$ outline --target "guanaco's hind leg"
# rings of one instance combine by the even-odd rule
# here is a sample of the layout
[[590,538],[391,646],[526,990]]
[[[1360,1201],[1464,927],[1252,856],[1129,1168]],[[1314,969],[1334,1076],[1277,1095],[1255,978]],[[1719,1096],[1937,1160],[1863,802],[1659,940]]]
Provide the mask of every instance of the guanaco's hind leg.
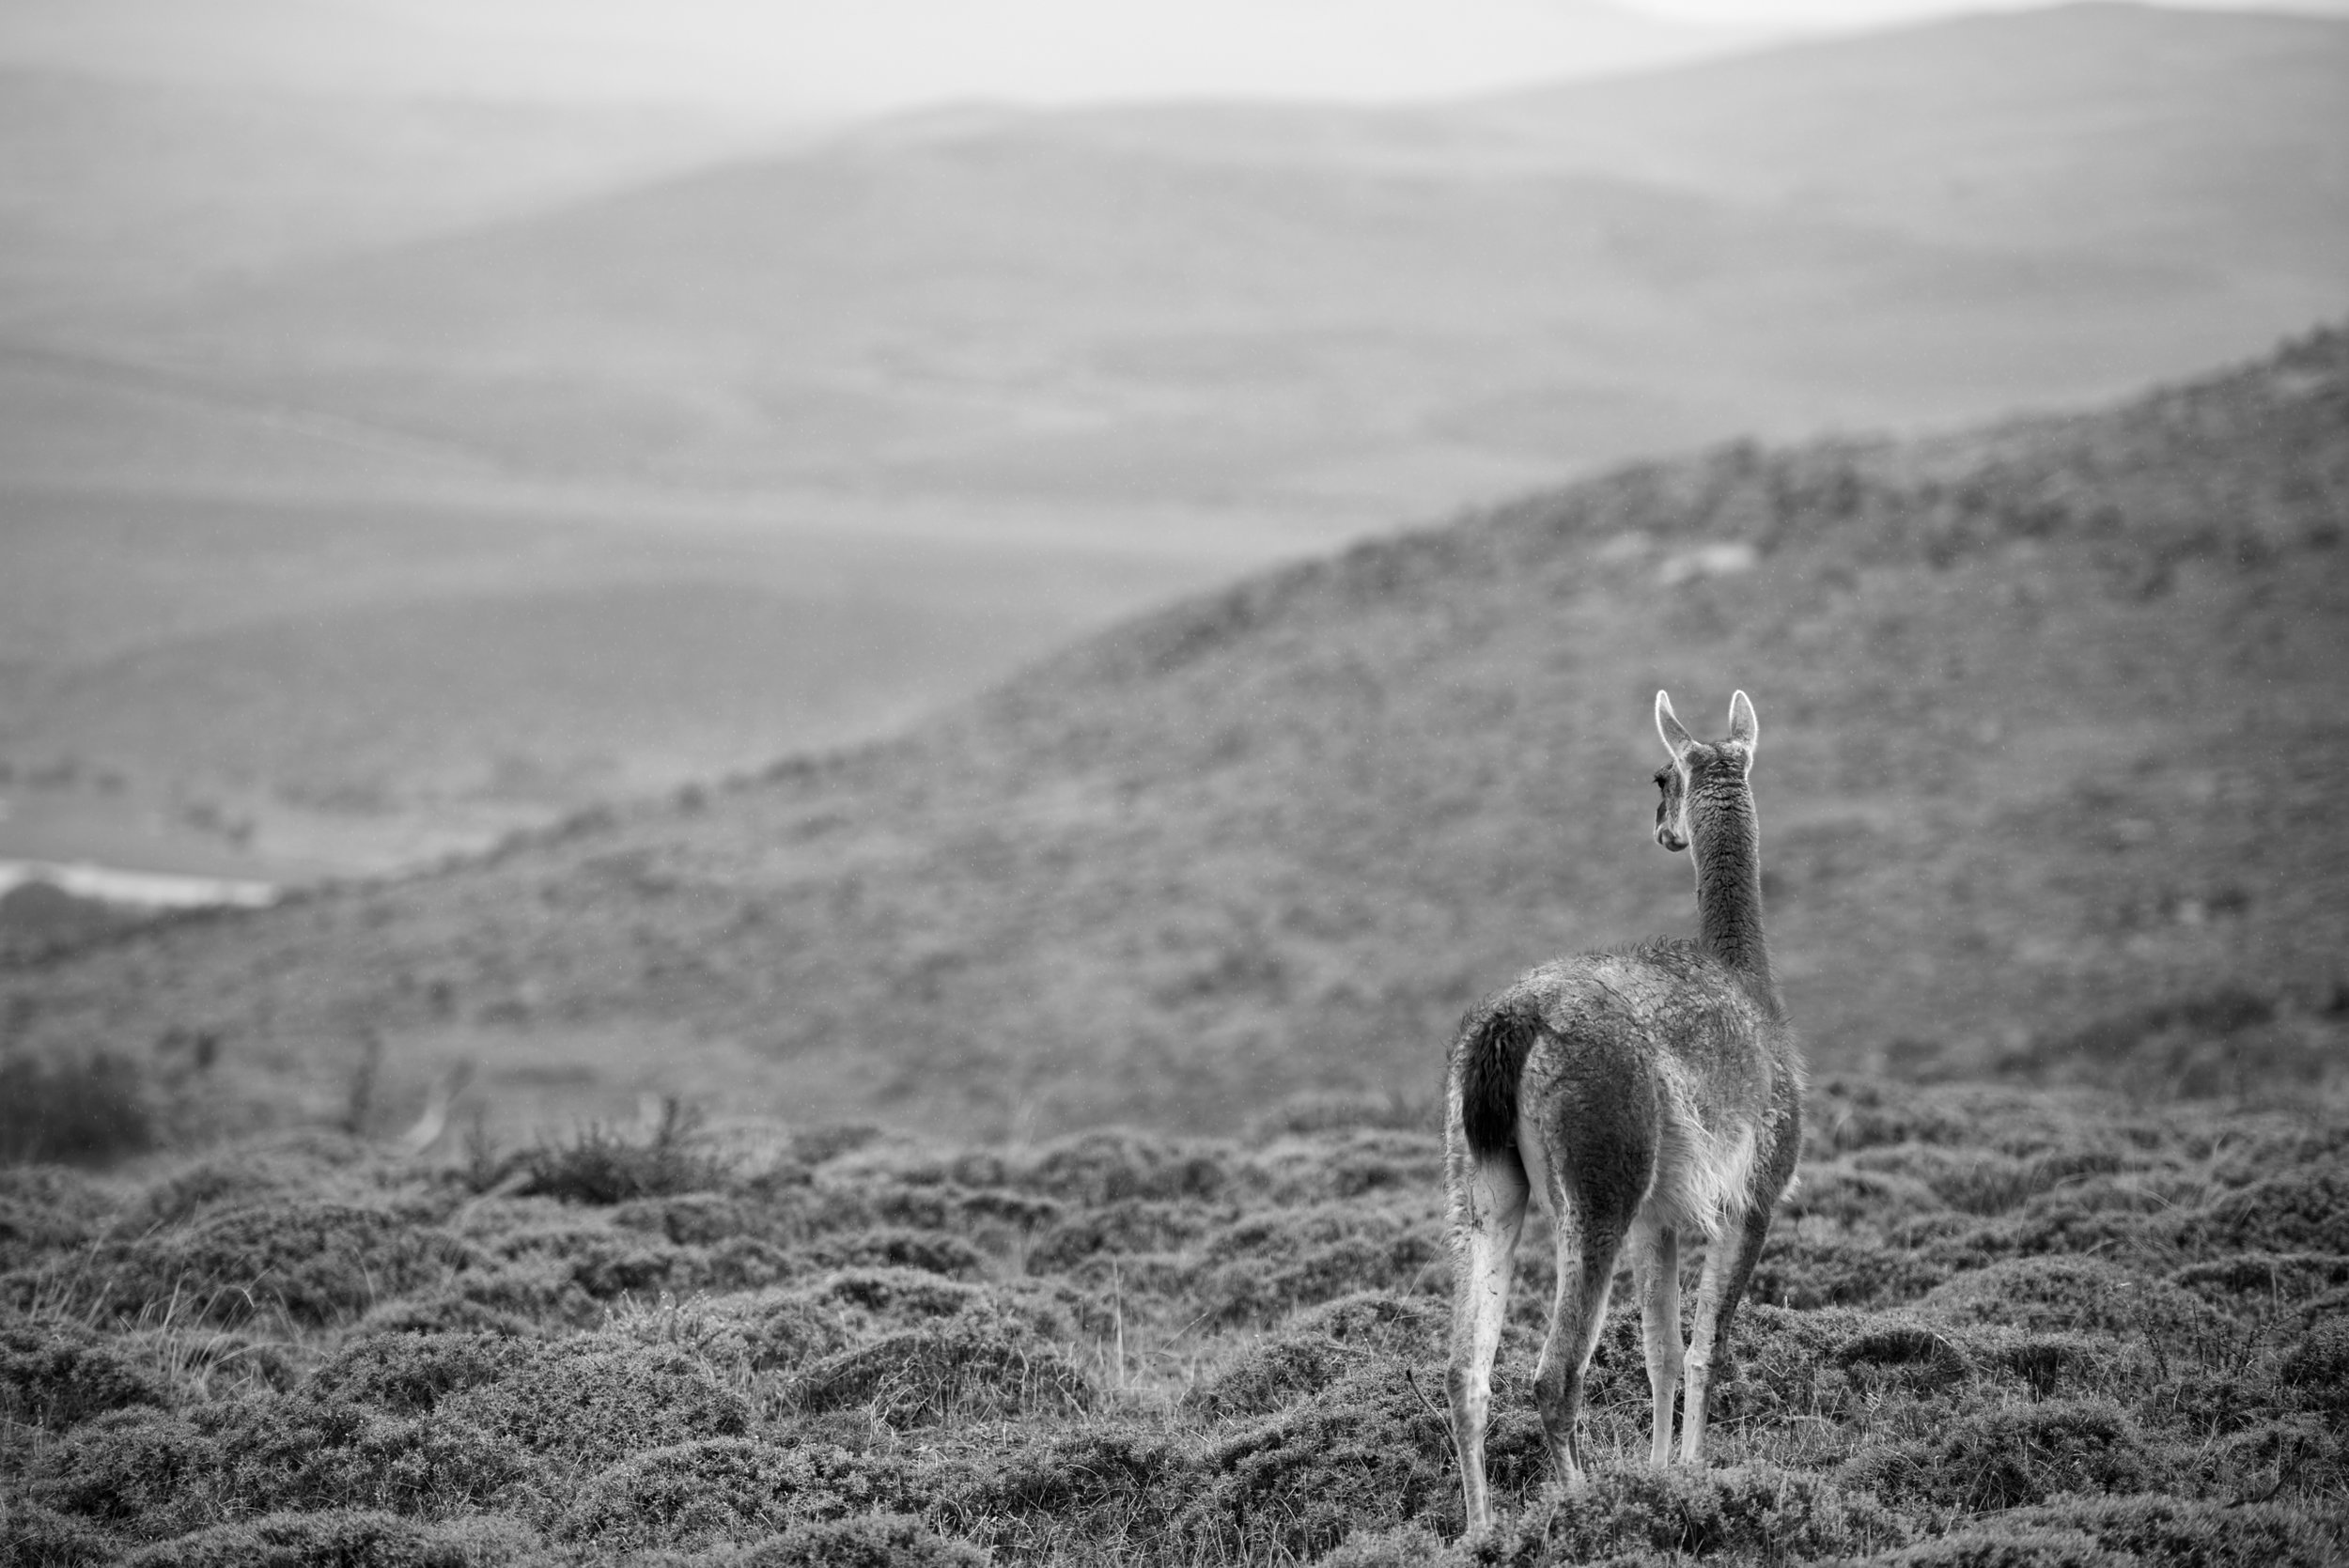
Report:
[[1663,1228],[1634,1235],[1634,1265],[1640,1296],[1646,1362],[1654,1405],[1650,1463],[1661,1466],[1671,1459],[1674,1399],[1683,1366],[1677,1234],[1670,1228]]
[[1702,1461],[1712,1371],[1757,1261],[1771,1220],[1767,1204],[1756,1204],[1744,1215],[1739,1224],[1709,1248],[1699,1287],[1694,1325],[1686,1362],[1688,1383],[1685,1400],[1681,1457],[1686,1464]]
[[1548,1334],[1534,1376],[1536,1401],[1557,1477],[1572,1490],[1583,1486],[1587,1469],[1579,1444],[1579,1422],[1588,1365],[1604,1324],[1613,1273],[1626,1234],[1626,1226],[1613,1217],[1579,1211],[1553,1188],[1551,1196],[1557,1240],[1557,1285]]
[[1455,1272],[1454,1317],[1447,1380],[1454,1436],[1461,1469],[1467,1527],[1471,1531],[1491,1521],[1484,1458],[1492,1371],[1504,1316],[1515,1258],[1531,1189],[1524,1165],[1514,1149],[1505,1148],[1476,1157],[1455,1142],[1452,1161],[1452,1218]]

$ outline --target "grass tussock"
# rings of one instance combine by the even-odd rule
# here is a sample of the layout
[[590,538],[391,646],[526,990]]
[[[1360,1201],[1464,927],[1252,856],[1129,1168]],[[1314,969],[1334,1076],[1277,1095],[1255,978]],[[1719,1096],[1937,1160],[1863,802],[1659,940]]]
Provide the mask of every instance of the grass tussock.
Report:
[[802,1134],[754,1163],[707,1157],[689,1117],[443,1172],[387,1162],[343,1138],[280,1139],[111,1182],[33,1166],[0,1179],[0,1480],[14,1563],[834,1564],[952,1568],[988,1562],[1452,1564],[2320,1564],[2349,1550],[2349,1254],[2337,1229],[2341,1141],[2313,1117],[2205,1107],[2165,1113],[1995,1091],[1842,1084],[1820,1095],[1802,1190],[1775,1231],[1716,1382],[1717,1452],[1703,1471],[1646,1467],[1647,1387],[1635,1309],[1624,1288],[1598,1341],[1586,1416],[1594,1483],[1573,1498],[1553,1490],[1529,1387],[1552,1270],[1545,1221],[1530,1226],[1498,1372],[1488,1453],[1502,1520],[1466,1542],[1442,1397],[1448,1281],[1436,1139],[1371,1106],[1288,1106],[1252,1146],[1106,1133],[1032,1147],[941,1151],[866,1135]]

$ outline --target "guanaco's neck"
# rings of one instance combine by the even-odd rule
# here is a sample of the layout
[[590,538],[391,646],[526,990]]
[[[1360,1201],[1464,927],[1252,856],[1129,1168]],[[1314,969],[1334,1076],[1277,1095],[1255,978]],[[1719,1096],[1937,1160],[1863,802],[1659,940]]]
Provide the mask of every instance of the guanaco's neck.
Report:
[[1701,939],[1721,961],[1744,976],[1775,1015],[1782,1010],[1766,943],[1760,873],[1758,825],[1750,796],[1715,802],[1694,828],[1691,854],[1695,862]]

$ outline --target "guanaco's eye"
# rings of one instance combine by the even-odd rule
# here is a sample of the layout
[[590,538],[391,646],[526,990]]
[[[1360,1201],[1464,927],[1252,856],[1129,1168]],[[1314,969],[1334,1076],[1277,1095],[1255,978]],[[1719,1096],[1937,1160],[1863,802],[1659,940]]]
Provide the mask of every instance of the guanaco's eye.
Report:
[[1654,781],[1659,788],[1669,788],[1672,776],[1672,769],[1667,767],[1658,769],[1654,776]]

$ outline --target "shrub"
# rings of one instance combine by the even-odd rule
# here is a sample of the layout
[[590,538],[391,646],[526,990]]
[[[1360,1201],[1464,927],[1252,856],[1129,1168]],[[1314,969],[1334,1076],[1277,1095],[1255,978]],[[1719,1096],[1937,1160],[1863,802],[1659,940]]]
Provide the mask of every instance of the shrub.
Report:
[[1020,1184],[1067,1201],[1095,1205],[1133,1198],[1170,1200],[1218,1198],[1229,1179],[1230,1151],[1224,1145],[1171,1141],[1120,1129],[1086,1133],[1045,1146],[1017,1177]]
[[366,1155],[366,1146],[341,1135],[319,1135],[239,1144],[188,1163],[147,1188],[120,1217],[114,1233],[131,1237],[186,1223],[209,1212],[230,1207],[255,1207],[267,1201],[331,1196],[348,1202],[366,1196],[367,1184],[354,1179],[351,1168]]
[[1271,1323],[1299,1307],[1364,1292],[1408,1292],[1421,1284],[1441,1289],[1447,1279],[1439,1230],[1437,1226],[1392,1214],[1333,1206],[1250,1217],[1208,1240],[1206,1256],[1221,1264],[1200,1286],[1199,1296],[1208,1323]]
[[1806,1161],[1824,1161],[1851,1151],[1908,1142],[1970,1142],[1977,1136],[1973,1121],[1941,1107],[1929,1093],[1910,1086],[1870,1082],[1851,1083],[1831,1079],[1816,1088],[1805,1107],[1803,1119],[1804,1153]]
[[2084,1256],[2172,1251],[2170,1240],[2176,1222],[2170,1217],[2085,1206],[2073,1201],[2068,1193],[2046,1193],[2024,1205],[2023,1210],[1931,1238],[1923,1248],[1923,1260],[1946,1276],[2007,1259],[2049,1255]]
[[26,1266],[55,1251],[81,1247],[96,1236],[115,1204],[105,1194],[78,1174],[56,1167],[0,1166],[0,1270]]
[[600,1467],[637,1451],[748,1431],[750,1410],[740,1395],[721,1385],[703,1362],[675,1345],[640,1345],[609,1334],[586,1334],[555,1341],[521,1341],[488,1335],[376,1336],[357,1343],[321,1367],[307,1387],[318,1395],[472,1423],[507,1442],[574,1465]]
[[1441,1139],[1425,1132],[1365,1127],[1307,1141],[1293,1138],[1277,1141],[1249,1157],[1249,1190],[1254,1201],[1285,1206],[1353,1201],[1367,1193],[1386,1191],[1407,1194],[1423,1202],[1432,1221],[1435,1201],[1442,1188],[1445,1157]]
[[450,1395],[496,1382],[513,1374],[527,1358],[508,1337],[469,1332],[370,1337],[355,1341],[316,1369],[304,1387],[317,1397],[364,1404],[399,1414],[429,1413]]
[[903,1483],[885,1463],[868,1462],[836,1449],[787,1449],[738,1436],[681,1444],[637,1454],[599,1474],[553,1528],[557,1538],[613,1552],[658,1546],[704,1547],[717,1541],[739,1542],[770,1534],[798,1521],[829,1520],[902,1503]]
[[1828,1166],[1805,1169],[1797,1189],[1780,1205],[1779,1218],[1786,1223],[1815,1216],[1846,1227],[1866,1223],[1875,1227],[1947,1208],[1947,1204],[1926,1183],[1913,1175],[1890,1172]]
[[[1717,1367],[1713,1403],[1716,1416],[1775,1427],[1800,1417],[1845,1421],[1871,1412],[1878,1397],[1891,1392],[1915,1401],[1940,1397],[1990,1371],[2005,1369],[1998,1347],[1982,1343],[1973,1336],[1903,1316],[1831,1309],[1794,1311],[1758,1305],[1744,1309],[1733,1331],[1732,1357]],[[1639,1367],[1641,1354],[1635,1331],[1626,1323],[1623,1356],[1631,1368]]]
[[1833,1356],[1843,1368],[1876,1374],[1866,1381],[1894,1384],[1915,1394],[1935,1394],[1974,1376],[1978,1365],[1967,1347],[1947,1334],[1907,1320],[1890,1320],[1870,1325],[1838,1345]]
[[2023,1328],[2112,1333],[2143,1332],[2170,1340],[2210,1331],[2217,1321],[2214,1309],[2168,1281],[2145,1278],[2098,1258],[2042,1256],[2005,1261],[1959,1275],[1929,1292],[1918,1305],[1921,1312],[1960,1323],[2001,1324]]
[[1441,1190],[1444,1164],[1442,1145],[1439,1139],[1417,1134],[1359,1133],[1324,1157],[1304,1159],[1276,1172],[1275,1192],[1288,1202],[1326,1198],[1347,1201],[1370,1192],[1394,1190],[1431,1195]]
[[2283,1253],[2257,1251],[2232,1254],[2184,1265],[2170,1277],[2172,1283],[2222,1305],[2261,1311],[2295,1304],[2349,1283],[2349,1256],[2331,1253]]
[[485,1305],[460,1291],[444,1289],[371,1310],[352,1330],[355,1335],[480,1332],[507,1337],[527,1337],[536,1333],[536,1325],[525,1317]]
[[988,1556],[966,1545],[946,1540],[926,1529],[918,1518],[902,1514],[876,1514],[832,1522],[801,1524],[752,1549],[741,1560],[741,1568],[984,1568]]
[[889,1425],[900,1428],[957,1420],[1081,1414],[1094,1408],[1097,1395],[1090,1378],[1057,1348],[1012,1324],[961,1316],[934,1327],[902,1331],[824,1358],[805,1368],[791,1383],[790,1397],[801,1409],[818,1412],[860,1405]]
[[1466,1560],[1461,1552],[1448,1552],[1441,1539],[1423,1525],[1413,1524],[1372,1532],[1358,1531],[1332,1551],[1318,1560],[1320,1568],[1419,1568],[1437,1561],[1462,1562]]
[[473,1260],[463,1245],[382,1210],[335,1203],[283,1201],[274,1203],[225,1209],[180,1228],[115,1245],[91,1281],[108,1310],[120,1316],[157,1310],[176,1297],[210,1321],[231,1324],[273,1307],[300,1325],[320,1326],[360,1313],[375,1303],[444,1280]]
[[[1320,1392],[1343,1377],[1365,1370],[1374,1359],[1430,1362],[1441,1332],[1441,1312],[1431,1304],[1378,1293],[1361,1293],[1297,1315],[1284,1330],[1249,1344],[1210,1380],[1195,1385],[1183,1398],[1184,1406],[1211,1421],[1267,1414]],[[1441,1389],[1441,1374],[1431,1371],[1430,1389]]]
[[566,1143],[541,1143],[525,1157],[518,1194],[551,1196],[565,1202],[606,1206],[635,1199],[719,1189],[728,1175],[727,1163],[703,1147],[700,1114],[673,1097],[664,1099],[660,1119],[641,1142],[595,1123],[579,1129]]
[[[1717,1355],[1712,1394],[1712,1413],[1719,1418],[1781,1425],[1789,1417],[1836,1415],[1850,1402],[1856,1390],[1836,1352],[1875,1319],[1866,1314],[1842,1309],[1791,1310],[1756,1302],[1742,1308],[1732,1328],[1732,1343]],[[1626,1328],[1626,1358],[1636,1363],[1641,1356],[1635,1321]]]
[[1585,1491],[1528,1511],[1500,1540],[1478,1551],[1478,1560],[1508,1564],[1579,1561],[1644,1551],[1685,1557],[1780,1562],[1863,1554],[1904,1544],[1913,1528],[1872,1499],[1818,1478],[1758,1464],[1704,1471],[1641,1465],[1595,1474]]
[[743,1327],[753,1369],[760,1371],[787,1370],[843,1349],[850,1343],[851,1335],[840,1313],[817,1302],[796,1297],[786,1297],[759,1305]]
[[699,1295],[680,1302],[664,1295],[656,1304],[622,1303],[608,1314],[602,1332],[610,1340],[637,1345],[675,1347],[737,1387],[751,1369],[752,1350],[746,1327],[737,1302],[728,1298],[723,1305]]
[[1930,1145],[1902,1145],[1863,1151],[1851,1157],[1858,1171],[1906,1176],[1922,1184],[1941,1202],[1963,1212],[1985,1216],[2005,1213],[2045,1188],[2031,1163],[1976,1148],[1954,1149]]
[[1449,1334],[1449,1309],[1423,1299],[1377,1291],[1353,1294],[1298,1314],[1292,1326],[1298,1330],[1324,1333],[1342,1343],[1371,1345],[1408,1358],[1422,1359],[1439,1349]]
[[183,1408],[194,1402],[242,1394],[286,1391],[300,1380],[296,1347],[278,1338],[232,1330],[166,1324],[112,1335],[111,1345],[141,1369],[159,1378],[168,1391],[168,1404]]
[[102,1049],[71,1060],[45,1061],[20,1054],[0,1061],[0,1162],[55,1162],[93,1165],[144,1151],[155,1145],[155,1132],[138,1064]]
[[742,1435],[749,1427],[750,1410],[741,1395],[719,1384],[703,1365],[680,1349],[617,1344],[601,1335],[583,1335],[569,1340],[515,1343],[519,1363],[514,1372],[493,1384],[478,1386],[445,1402],[443,1413],[470,1421],[535,1452],[586,1466],[605,1465],[630,1452],[700,1437]]
[[31,1459],[23,1472],[23,1499],[60,1514],[76,1516],[104,1528],[148,1536],[175,1534],[210,1523],[224,1463],[213,1439],[181,1417],[136,1406],[105,1413],[80,1424]]
[[1294,1262],[1268,1269],[1254,1261],[1226,1265],[1209,1276],[1200,1292],[1207,1322],[1219,1325],[1273,1322],[1299,1307],[1364,1292],[1444,1288],[1447,1277],[1437,1266],[1444,1254],[1435,1235],[1408,1234],[1382,1240],[1362,1235],[1307,1249]]
[[2068,1386],[2075,1393],[2107,1392],[2122,1364],[2110,1339],[2066,1333],[2027,1333],[1994,1339],[1977,1350],[1985,1368],[2007,1374],[2025,1383],[2032,1399],[2047,1399]]
[[[442,1288],[418,1296],[419,1312],[429,1311],[430,1303],[443,1297],[543,1327],[586,1327],[599,1320],[601,1308],[570,1276],[569,1271],[549,1260],[534,1259],[465,1270]],[[450,1327],[466,1327],[455,1322]]]
[[754,1289],[774,1284],[805,1270],[801,1261],[775,1245],[754,1236],[731,1235],[709,1247],[675,1245],[639,1231],[618,1230],[599,1220],[512,1230],[491,1242],[495,1256],[564,1281],[590,1301],[608,1301],[624,1296]]
[[0,1568],[75,1568],[117,1560],[118,1547],[102,1532],[84,1521],[23,1498],[0,1498]]
[[959,1476],[933,1478],[936,1501],[927,1514],[960,1535],[1030,1551],[1035,1542],[1059,1538],[1091,1545],[1136,1537],[1173,1544],[1173,1513],[1203,1484],[1195,1445],[1170,1437],[1162,1428],[1097,1421],[1056,1425],[1047,1436],[1028,1438],[984,1466],[972,1467]]
[[872,1219],[919,1230],[1021,1232],[1036,1230],[1063,1219],[1069,1206],[1054,1198],[988,1187],[974,1190],[951,1183],[933,1188],[903,1186],[879,1189],[868,1202]]
[[1769,1238],[1749,1284],[1749,1300],[1789,1308],[1876,1307],[1912,1301],[1949,1276],[1950,1271],[1911,1250],[1859,1237],[1824,1237],[1783,1234]]
[[729,1196],[715,1192],[690,1192],[685,1194],[623,1201],[614,1208],[611,1219],[614,1227],[645,1233],[678,1246],[706,1246],[736,1236],[755,1235],[768,1240],[795,1240],[800,1227],[791,1223],[774,1224],[775,1215],[756,1212]]
[[2283,1172],[2220,1197],[2186,1220],[2180,1228],[2181,1244],[2203,1251],[2313,1251],[2349,1255],[2349,1171],[2339,1161],[2327,1161]]
[[210,1404],[194,1413],[193,1423],[210,1437],[219,1470],[210,1480],[216,1514],[352,1506],[437,1515],[490,1502],[536,1468],[508,1439],[464,1420],[390,1415],[298,1391]]
[[911,1269],[884,1267],[847,1269],[831,1276],[815,1288],[812,1298],[818,1303],[832,1303],[863,1312],[875,1322],[906,1325],[952,1316],[983,1303],[988,1298],[983,1287]]
[[2080,1531],[2046,1527],[1999,1529],[1994,1532],[1970,1530],[1923,1542],[1869,1560],[1870,1568],[2132,1568],[2133,1560],[2100,1545],[2093,1537]]
[[2349,1418],[2349,1321],[2338,1318],[2317,1323],[2284,1357],[2277,1368],[2278,1382],[2294,1392],[2304,1407],[2341,1418]]
[[2123,1410],[2105,1400],[2077,1400],[1999,1406],[1958,1416],[1933,1438],[1868,1451],[1846,1463],[1840,1475],[1844,1483],[1876,1491],[1889,1500],[1913,1498],[1974,1512],[2010,1508],[2070,1492],[2130,1492],[2170,1479]]
[[2163,1495],[2078,1498],[2021,1510],[2000,1523],[2005,1529],[2077,1530],[2127,1560],[2153,1568],[2312,1568],[2338,1561],[2338,1544],[2319,1535],[2306,1517],[2271,1503],[2220,1504]]
[[1182,1398],[1183,1406],[1209,1421],[1268,1414],[1316,1394],[1360,1365],[1365,1353],[1359,1347],[1346,1347],[1325,1334],[1278,1334],[1252,1343],[1211,1379],[1195,1385]]
[[0,1418],[47,1427],[65,1428],[103,1411],[137,1405],[160,1405],[167,1403],[167,1393],[154,1379],[79,1324],[18,1321],[0,1325]]
[[982,1278],[987,1270],[987,1258],[963,1238],[944,1233],[882,1228],[829,1239],[812,1248],[811,1255],[822,1267],[882,1267],[911,1269],[947,1278],[965,1280]]
[[1190,1244],[1208,1229],[1207,1218],[1197,1204],[1130,1199],[1079,1210],[1050,1226],[1032,1245],[1026,1261],[1030,1273],[1065,1271],[1097,1254],[1133,1254],[1172,1250]]
[[1321,1091],[1293,1093],[1250,1121],[1247,1141],[1255,1145],[1279,1137],[1326,1134],[1364,1128],[1423,1130],[1433,1126],[1437,1118],[1431,1106],[1412,1104],[1396,1095],[1356,1091]]
[[1313,1558],[1360,1529],[1393,1529],[1447,1506],[1458,1495],[1447,1426],[1391,1369],[1374,1368],[1341,1382],[1310,1400],[1211,1442],[1202,1460],[1199,1488],[1177,1516],[1175,1532],[1194,1545],[1184,1559],[1219,1556]]
[[339,1508],[317,1513],[277,1514],[213,1528],[133,1553],[124,1561],[138,1568],[307,1568],[329,1563],[337,1568],[489,1568],[535,1556],[535,1543],[518,1527],[505,1520],[476,1519],[436,1526],[378,1511]]

